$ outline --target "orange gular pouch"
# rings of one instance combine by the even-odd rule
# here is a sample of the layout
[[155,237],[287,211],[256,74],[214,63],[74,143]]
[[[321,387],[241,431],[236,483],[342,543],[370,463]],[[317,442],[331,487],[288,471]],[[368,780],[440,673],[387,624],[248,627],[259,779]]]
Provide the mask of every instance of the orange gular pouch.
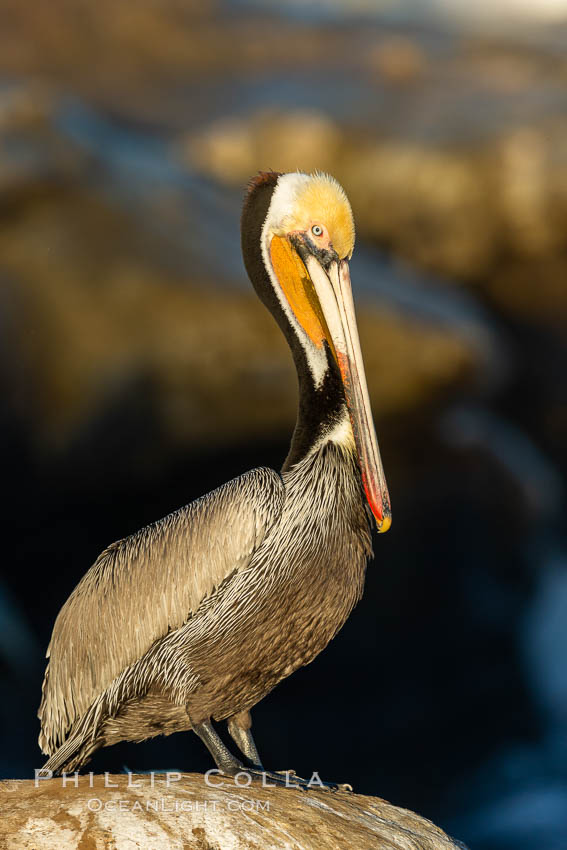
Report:
[[325,338],[333,351],[330,334],[316,293],[306,268],[303,262],[287,237],[273,236],[270,246],[270,260],[276,277],[295,317],[310,339],[318,348],[322,348]]

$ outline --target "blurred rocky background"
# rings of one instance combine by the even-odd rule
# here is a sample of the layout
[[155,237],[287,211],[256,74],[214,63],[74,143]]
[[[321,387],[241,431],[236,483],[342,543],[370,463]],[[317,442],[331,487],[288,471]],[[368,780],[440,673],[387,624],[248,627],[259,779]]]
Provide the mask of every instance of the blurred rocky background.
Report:
[[[239,211],[246,180],[259,169],[329,170],[343,183],[354,208],[359,238],[351,268],[370,390],[394,509],[394,528],[376,543],[365,597],[338,638],[318,660],[279,686],[255,711],[256,736],[268,766],[320,773],[424,814],[478,850],[564,850],[567,832],[567,567],[564,482],[567,463],[567,2],[468,4],[457,0],[291,3],[202,0],[53,0],[49,3],[0,0],[0,430],[4,488],[3,577],[0,586],[1,774],[27,778],[40,763],[37,717],[45,650],[58,608],[103,547],[256,464],[281,465],[295,418],[296,380],[285,341],[246,280],[239,249]],[[199,741],[188,735],[100,751],[92,770],[207,769],[211,764]]]

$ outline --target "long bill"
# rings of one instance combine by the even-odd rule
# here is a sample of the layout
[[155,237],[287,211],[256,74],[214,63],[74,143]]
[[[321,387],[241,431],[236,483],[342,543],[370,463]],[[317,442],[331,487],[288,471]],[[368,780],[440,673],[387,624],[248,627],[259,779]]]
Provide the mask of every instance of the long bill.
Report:
[[351,287],[349,268],[346,260],[332,263],[327,272],[312,254],[303,258],[318,298],[331,337],[331,341],[341,374],[356,447],[363,485],[368,503],[375,518],[379,533],[387,531],[391,524],[391,506],[373,421],[357,326]]

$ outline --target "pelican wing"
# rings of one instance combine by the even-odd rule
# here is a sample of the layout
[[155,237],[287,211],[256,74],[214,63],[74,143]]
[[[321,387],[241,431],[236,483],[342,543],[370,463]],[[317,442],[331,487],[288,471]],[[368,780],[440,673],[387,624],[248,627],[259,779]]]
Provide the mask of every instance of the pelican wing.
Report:
[[76,587],[58,615],[47,652],[48,661],[39,713],[42,727],[39,742],[44,753],[51,754],[61,745],[72,726],[88,709],[91,704],[125,668],[143,656],[155,641],[184,624],[228,575],[244,568],[280,514],[284,497],[284,486],[280,476],[271,469],[259,468],[237,478],[142,530],[109,546],[98,558]]

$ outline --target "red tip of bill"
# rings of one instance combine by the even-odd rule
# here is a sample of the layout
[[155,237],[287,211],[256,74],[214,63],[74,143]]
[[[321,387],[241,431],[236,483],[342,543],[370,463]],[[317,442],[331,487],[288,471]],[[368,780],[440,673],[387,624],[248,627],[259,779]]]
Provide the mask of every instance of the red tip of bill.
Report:
[[378,501],[372,491],[368,486],[367,477],[363,471],[362,477],[365,494],[369,505],[375,518],[378,532],[385,533],[390,527],[392,522],[389,501],[387,504],[382,501]]

